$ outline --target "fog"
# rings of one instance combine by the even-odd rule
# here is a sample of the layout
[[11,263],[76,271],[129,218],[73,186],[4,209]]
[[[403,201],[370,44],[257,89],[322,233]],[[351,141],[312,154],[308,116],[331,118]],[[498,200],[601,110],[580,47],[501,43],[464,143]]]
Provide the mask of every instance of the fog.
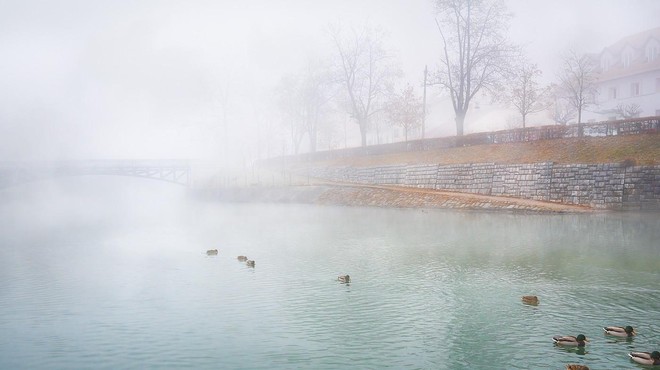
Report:
[[[331,30],[379,29],[398,92],[408,84],[421,96],[424,69],[438,70],[442,45],[431,0],[0,0],[0,368],[59,369],[104,367],[274,369],[305,368],[465,368],[563,368],[568,354],[551,346],[551,335],[583,333],[595,339],[587,359],[594,368],[624,368],[631,363],[618,341],[601,341],[603,325],[633,324],[641,332],[634,344],[641,350],[659,344],[658,243],[660,219],[632,213],[562,214],[497,213],[413,208],[331,206],[340,196],[357,204],[369,194],[338,191],[323,200],[324,208],[292,203],[321,197],[326,186],[307,186],[298,191],[272,185],[316,184],[311,173],[262,168],[256,160],[294,153],[297,149],[282,101],[288,99],[285,81],[303,74],[311,64],[331,67],[338,57]],[[595,53],[622,38],[660,25],[660,0],[504,0],[511,13],[509,39],[543,70],[543,83],[554,82],[563,50]],[[327,105],[317,150],[360,146],[360,128],[339,102]],[[427,137],[454,135],[457,129],[447,92],[433,86],[428,89]],[[465,122],[465,133],[506,128],[511,111],[479,95]],[[378,134],[369,131],[368,144],[400,140],[384,122]],[[530,351],[520,351],[520,342],[499,343],[483,332],[523,338]],[[538,308],[522,306],[519,296],[538,293],[543,304]],[[329,83],[317,98],[338,99],[336,84]],[[369,200],[385,205],[392,201],[378,190]],[[432,203],[434,198],[410,193],[400,197]],[[311,150],[306,137],[298,135],[301,154]],[[239,262],[235,256],[248,256],[257,266]],[[541,115],[529,119],[532,126],[548,120]],[[351,274],[351,284],[338,281],[336,276]],[[494,202],[469,198],[487,209]]]
[[[434,4],[431,0],[291,1],[71,1],[1,0],[0,5],[0,161],[120,158],[184,158],[216,160],[226,164],[244,165],[256,159],[292,153],[286,127],[274,101],[276,87],[282,76],[302,70],[308,57],[330,60],[336,53],[328,33],[329,24],[358,27],[368,24],[385,30],[384,45],[396,58],[402,69],[401,81],[420,89],[424,67],[437,68],[441,43],[434,19]],[[658,26],[660,2],[653,0],[622,0],[542,1],[510,0],[505,3],[513,14],[509,31],[510,39],[523,47],[526,56],[543,70],[545,81],[552,81],[561,52],[569,48],[584,52],[597,52],[623,37]],[[428,130],[435,136],[454,134],[453,114],[445,91],[430,88]],[[497,109],[470,112],[465,132],[504,128],[506,114]],[[358,127],[345,115],[332,115],[336,146],[360,146]]]

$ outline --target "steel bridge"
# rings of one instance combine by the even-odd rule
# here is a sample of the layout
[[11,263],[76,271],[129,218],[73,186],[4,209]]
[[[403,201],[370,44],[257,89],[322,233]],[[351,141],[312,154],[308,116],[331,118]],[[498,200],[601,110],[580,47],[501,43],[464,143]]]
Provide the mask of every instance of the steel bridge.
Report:
[[10,187],[15,185],[57,177],[98,175],[105,176],[127,176],[144,178],[168,182],[188,187],[191,179],[191,166],[188,160],[84,160],[79,161],[26,162],[0,162],[0,188]]

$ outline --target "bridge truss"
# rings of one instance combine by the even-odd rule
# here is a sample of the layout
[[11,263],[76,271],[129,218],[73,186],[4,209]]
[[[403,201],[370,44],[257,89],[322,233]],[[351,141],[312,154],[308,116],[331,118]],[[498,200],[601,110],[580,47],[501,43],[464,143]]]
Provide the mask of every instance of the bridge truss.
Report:
[[104,176],[124,176],[145,178],[172,183],[188,187],[191,179],[191,166],[187,160],[94,160],[90,161],[31,162],[10,162],[0,163],[0,188],[49,178],[58,177],[99,175]]

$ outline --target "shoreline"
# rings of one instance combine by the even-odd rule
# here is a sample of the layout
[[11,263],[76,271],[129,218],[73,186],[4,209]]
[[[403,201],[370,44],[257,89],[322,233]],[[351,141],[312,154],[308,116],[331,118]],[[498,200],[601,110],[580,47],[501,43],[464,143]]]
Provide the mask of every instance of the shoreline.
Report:
[[228,202],[298,203],[305,204],[399,208],[479,210],[502,212],[539,213],[588,213],[607,212],[603,210],[597,210],[590,207],[509,197],[493,196],[406,187],[371,185],[330,183],[326,182],[312,185],[280,186],[262,187],[244,187],[207,189],[199,189],[194,192],[202,198]]

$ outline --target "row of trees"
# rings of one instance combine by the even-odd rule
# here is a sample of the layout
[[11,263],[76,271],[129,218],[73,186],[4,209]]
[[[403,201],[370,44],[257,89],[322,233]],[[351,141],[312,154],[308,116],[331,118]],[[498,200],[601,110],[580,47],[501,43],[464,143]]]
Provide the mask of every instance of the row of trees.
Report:
[[[471,105],[478,94],[490,95],[494,100],[511,105],[521,115],[523,128],[529,115],[548,109],[556,123],[566,123],[576,115],[580,125],[583,110],[595,98],[596,68],[590,59],[574,52],[568,53],[563,59],[563,66],[558,76],[558,83],[542,87],[539,82],[542,73],[535,64],[524,61],[520,48],[507,41],[508,24],[511,17],[502,0],[436,0],[436,24],[440,35],[442,52],[437,69],[431,73],[423,87],[432,86],[440,88],[449,95],[455,115],[456,135],[463,135],[465,119]],[[323,123],[330,121],[333,114],[344,111],[359,128],[362,146],[367,145],[367,134],[376,116],[402,128],[406,141],[410,131],[419,127],[425,119],[425,100],[415,94],[415,88],[409,83],[401,87],[401,73],[392,54],[383,45],[383,31],[368,27],[347,30],[335,26],[328,29],[335,56],[322,60],[311,59],[300,73],[283,76],[277,89],[279,107],[290,130],[290,139],[297,154],[304,135],[308,137],[310,151],[316,151],[319,131]]]

